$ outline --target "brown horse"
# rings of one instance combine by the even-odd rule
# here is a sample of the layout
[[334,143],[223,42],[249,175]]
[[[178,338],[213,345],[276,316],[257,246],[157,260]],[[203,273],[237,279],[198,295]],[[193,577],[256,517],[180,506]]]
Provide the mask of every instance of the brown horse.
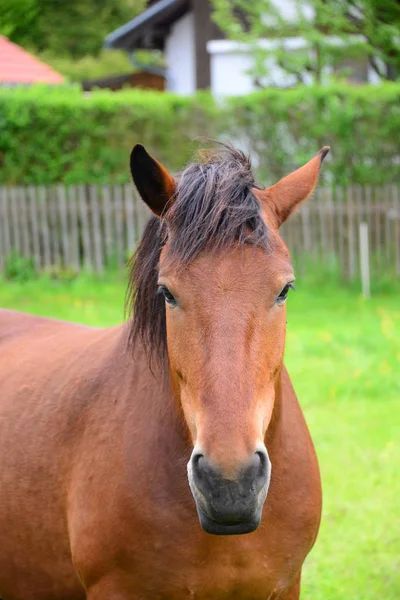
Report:
[[324,148],[307,164],[266,190],[255,186],[247,157],[229,148],[189,165],[176,180],[140,146],[135,147],[131,156],[132,177],[142,197],[156,215],[149,221],[131,268],[130,300],[136,313],[130,323],[109,329],[97,329],[0,310],[0,596],[6,600],[72,600],[207,599],[298,600],[300,592],[300,574],[303,561],[316,540],[321,510],[320,476],[312,441],[283,362],[286,316],[285,301],[294,279],[289,254],[278,232],[279,226],[314,189],[322,161],[329,148]]

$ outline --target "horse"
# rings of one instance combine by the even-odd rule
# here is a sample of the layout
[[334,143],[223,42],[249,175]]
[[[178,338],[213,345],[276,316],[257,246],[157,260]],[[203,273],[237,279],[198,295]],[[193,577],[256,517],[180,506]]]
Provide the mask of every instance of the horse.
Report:
[[5,600],[206,600],[299,600],[302,564],[315,542],[321,518],[321,484],[317,459],[311,438],[283,361],[286,324],[286,301],[295,277],[289,253],[278,228],[316,186],[326,146],[306,164],[266,189],[255,184],[249,157],[229,145],[204,153],[175,177],[140,145],[134,146],[130,158],[131,177],[141,197],[153,212],[131,263],[126,305],[134,312],[120,327],[93,328],[1,309],[0,313],[0,596]]

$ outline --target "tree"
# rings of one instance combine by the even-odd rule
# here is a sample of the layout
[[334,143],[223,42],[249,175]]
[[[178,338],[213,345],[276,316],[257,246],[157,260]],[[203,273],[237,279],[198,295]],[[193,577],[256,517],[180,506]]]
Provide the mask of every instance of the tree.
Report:
[[363,35],[367,43],[369,51],[369,60],[372,67],[381,78],[393,80],[400,75],[400,0],[349,0],[348,16],[356,31]]
[[102,49],[104,38],[109,32],[125,23],[142,11],[146,0],[0,0],[0,32],[7,36],[13,41],[38,52],[44,51],[59,57],[68,57],[76,59],[88,55],[97,55]]
[[29,44],[32,25],[35,21],[39,9],[37,0],[1,0],[0,5],[0,34],[10,38],[11,40],[15,41],[19,40]]
[[[285,4],[276,0],[212,0],[214,8],[213,17],[216,23],[229,38],[242,42],[250,46],[254,60],[253,75],[259,83],[268,72],[268,57],[273,56],[275,63],[299,82],[312,81],[320,82],[325,71],[338,68],[346,59],[363,57],[368,60],[372,68],[384,79],[394,79],[400,72],[400,0],[307,0],[290,0]],[[294,50],[288,50],[289,41],[296,37],[301,39],[305,42]]]

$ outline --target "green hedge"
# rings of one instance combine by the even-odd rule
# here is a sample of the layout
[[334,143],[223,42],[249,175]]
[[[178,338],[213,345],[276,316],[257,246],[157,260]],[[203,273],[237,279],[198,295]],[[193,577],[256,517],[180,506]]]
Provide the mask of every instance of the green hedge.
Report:
[[287,166],[295,167],[305,162],[318,149],[324,145],[331,145],[331,155],[324,165],[323,176],[339,184],[377,184],[400,181],[400,84],[389,83],[378,87],[374,86],[356,87],[336,84],[328,87],[303,87],[291,90],[267,90],[242,98],[234,98],[229,101],[229,111],[231,118],[230,133],[240,135],[251,141],[251,146],[258,156],[262,157],[262,173],[265,179],[272,173],[274,179],[287,173]]
[[0,88],[0,183],[63,183],[122,182],[129,179],[128,156],[133,143],[141,142],[171,169],[178,169],[188,161],[198,143],[192,141],[199,136],[210,136],[243,145],[254,153],[262,182],[271,182],[308,159],[323,145],[331,144],[332,154],[324,170],[324,176],[342,184],[351,183],[372,184],[399,181],[400,99],[400,84],[388,84],[378,87],[351,87],[339,84],[328,87],[286,90],[268,89],[248,96],[217,102],[205,93],[184,97],[163,93],[130,90],[116,93],[100,91],[85,95],[76,87],[49,88],[41,87]]

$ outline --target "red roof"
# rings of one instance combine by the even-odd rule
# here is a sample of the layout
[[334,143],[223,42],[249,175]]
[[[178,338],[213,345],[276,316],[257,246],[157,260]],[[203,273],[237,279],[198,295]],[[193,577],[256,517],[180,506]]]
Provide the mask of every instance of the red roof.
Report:
[[58,73],[49,66],[30,54],[19,46],[9,41],[6,37],[0,36],[0,83],[15,84],[20,83],[27,84],[38,83],[61,84],[63,81],[63,76]]

